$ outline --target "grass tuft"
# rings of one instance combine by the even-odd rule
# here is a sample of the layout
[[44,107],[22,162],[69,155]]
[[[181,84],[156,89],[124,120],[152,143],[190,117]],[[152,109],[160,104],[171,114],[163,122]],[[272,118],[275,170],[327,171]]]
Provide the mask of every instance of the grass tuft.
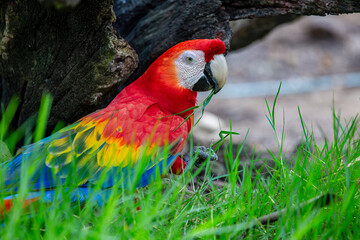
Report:
[[[69,189],[76,190],[76,181],[55,189],[57,199],[50,203],[41,203],[28,209],[26,214],[19,197],[12,211],[1,219],[0,233],[1,239],[175,239],[239,239],[243,238],[256,239],[360,239],[359,203],[360,149],[358,115],[347,121],[340,118],[334,111],[328,121],[333,121],[334,136],[332,140],[324,138],[324,143],[317,143],[312,132],[305,123],[299,110],[299,118],[302,124],[303,142],[293,156],[286,156],[281,149],[285,139],[284,128],[278,133],[275,126],[275,104],[280,92],[280,86],[272,108],[266,99],[268,110],[267,117],[279,146],[276,152],[269,151],[276,164],[272,167],[265,164],[264,168],[269,170],[270,176],[263,174],[255,169],[253,164],[243,168],[239,168],[241,146],[233,153],[233,130],[220,132],[220,140],[213,145],[216,149],[220,144],[224,144],[224,154],[227,165],[227,175],[215,177],[210,172],[212,163],[208,160],[194,173],[188,171],[180,176],[157,177],[153,183],[145,188],[137,189],[133,186],[107,189],[108,200],[100,208],[96,201],[96,191],[106,179],[106,174],[100,177],[101,181],[94,188],[94,193],[85,204],[79,202],[71,204],[71,195]],[[14,147],[19,138],[6,131],[18,105],[14,101],[3,113],[3,118],[0,122],[0,135],[3,141]],[[40,139],[43,135],[52,99],[44,97],[33,139]],[[26,171],[21,184],[19,195],[25,198],[29,193],[26,182]],[[205,179],[201,183],[196,175],[205,170]],[[252,164],[259,160],[255,155],[249,160]],[[6,195],[7,191],[1,187],[1,199]],[[4,179],[0,175],[0,183],[3,187]],[[223,141],[228,135],[230,141]]]

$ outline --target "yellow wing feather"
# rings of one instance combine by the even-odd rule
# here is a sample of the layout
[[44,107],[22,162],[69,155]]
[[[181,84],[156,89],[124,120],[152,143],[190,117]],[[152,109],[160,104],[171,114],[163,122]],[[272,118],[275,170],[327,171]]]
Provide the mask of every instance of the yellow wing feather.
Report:
[[[144,157],[150,160],[148,167],[154,166],[159,158],[155,156],[162,153],[162,147],[169,144],[169,150],[176,149],[184,144],[187,133],[187,127],[184,125],[177,129],[178,124],[182,123],[183,118],[176,116],[169,118],[163,117],[169,115],[153,105],[139,114],[139,119],[132,120],[125,118],[130,115],[124,110],[120,109],[96,112],[82,119],[73,125],[59,132],[61,137],[52,140],[48,146],[48,154],[46,160],[46,165],[62,173],[66,174],[68,166],[75,160],[77,168],[77,176],[85,183],[91,175],[105,167],[120,167],[122,168],[133,165]],[[172,142],[169,138],[169,133],[172,133]],[[145,116],[145,120],[140,118]]]

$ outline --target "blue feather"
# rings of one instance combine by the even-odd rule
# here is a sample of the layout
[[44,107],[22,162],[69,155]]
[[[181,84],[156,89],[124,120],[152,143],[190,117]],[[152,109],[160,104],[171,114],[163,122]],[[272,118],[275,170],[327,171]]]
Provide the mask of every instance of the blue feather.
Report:
[[[34,144],[25,147],[22,153],[3,163],[0,166],[5,168],[5,188],[12,192],[17,192],[20,181],[21,171],[22,166],[33,164],[35,160],[40,162],[40,166],[30,178],[29,186],[30,190],[30,194],[27,199],[38,197],[42,198],[42,202],[51,202],[54,198],[55,190],[53,189],[57,186],[65,184],[67,178],[61,178],[62,171],[55,172],[54,169],[50,168],[45,164],[47,144],[56,138],[64,137],[64,133],[57,133]],[[101,185],[102,189],[99,193],[95,194],[95,199],[101,206],[103,202],[110,194],[104,194],[110,188],[117,184],[120,187],[125,187],[134,182],[136,177],[136,174],[133,167],[129,166],[123,168],[117,167],[112,167],[106,170],[106,173],[102,172],[105,170],[99,171],[91,177],[92,181],[88,181],[79,186],[78,191],[72,192],[72,197],[73,201],[78,201],[82,202],[88,198],[89,194],[100,178],[101,174],[106,174],[106,179]],[[156,177],[156,173],[163,174],[165,170],[169,168],[178,155],[169,155],[165,162],[162,160],[153,166],[145,170],[140,177],[135,187],[144,187],[150,184]],[[42,192],[36,192],[42,189],[47,189],[45,195],[41,197],[41,193]],[[8,197],[10,199],[17,196],[16,194]],[[117,181],[123,181],[120,183]]]

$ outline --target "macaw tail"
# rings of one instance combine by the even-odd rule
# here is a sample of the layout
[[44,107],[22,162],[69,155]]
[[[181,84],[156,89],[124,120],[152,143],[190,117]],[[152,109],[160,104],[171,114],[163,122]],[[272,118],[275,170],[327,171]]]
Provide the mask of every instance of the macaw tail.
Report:
[[[14,201],[16,201],[16,199],[9,198],[11,199],[3,199],[3,205],[0,206],[0,217],[2,217],[6,214],[9,213],[14,206]],[[35,204],[32,203],[38,202],[40,198],[38,197],[32,197],[34,198],[29,198],[24,200],[22,203],[22,207],[25,211],[24,212],[26,213],[30,211],[30,206]]]
[[[48,206],[52,205],[54,201],[59,202],[64,201],[61,191],[51,190],[47,190],[44,192],[29,192],[25,200],[20,201],[21,207],[23,209],[23,213],[26,214],[36,211],[39,204],[45,204]],[[71,204],[78,203],[81,205],[85,205],[85,201],[95,201],[100,208],[109,198],[112,192],[112,189],[100,189],[94,190],[93,188],[85,187],[80,187],[72,191],[69,194]],[[15,203],[19,203],[18,194],[15,194],[10,196],[5,197],[0,203],[0,218],[11,211],[15,207]],[[65,191],[69,191],[66,188]]]
[[[177,155],[171,155],[155,164],[150,161],[146,163],[145,169],[140,168],[143,166],[136,166],[135,171],[131,165],[121,168],[114,167],[101,169],[93,174],[84,182],[78,183],[70,180],[73,166],[69,166],[69,175],[67,175],[66,169],[56,172],[45,164],[45,155],[41,150],[44,144],[48,141],[45,139],[33,145],[29,145],[22,153],[7,161],[0,164],[0,166],[4,171],[4,193],[6,197],[2,200],[0,198],[0,218],[12,210],[15,205],[20,205],[24,213],[30,213],[36,211],[41,204],[52,205],[57,206],[53,203],[58,203],[62,201],[78,205],[83,205],[87,201],[95,202],[100,207],[106,202],[110,195],[112,188],[122,188],[126,187],[133,188],[139,188],[144,187],[170,168]],[[25,187],[30,191],[25,195],[19,195],[21,178],[24,173],[23,169],[31,169],[31,171],[27,171],[25,176],[28,180],[23,187]],[[36,162],[40,166],[33,166]],[[13,195],[7,195],[8,192]],[[32,160],[36,157],[36,161]],[[70,187],[68,182],[71,182]]]

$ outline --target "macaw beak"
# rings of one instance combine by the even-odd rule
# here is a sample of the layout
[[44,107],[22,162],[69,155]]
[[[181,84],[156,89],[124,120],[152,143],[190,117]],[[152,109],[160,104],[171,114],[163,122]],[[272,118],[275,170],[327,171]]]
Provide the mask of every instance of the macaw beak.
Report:
[[214,56],[214,59],[207,63],[206,63],[203,76],[196,82],[192,88],[193,91],[207,91],[213,89],[215,90],[215,94],[221,90],[225,83],[227,78],[228,71],[227,64],[225,58],[223,54],[219,54]]

